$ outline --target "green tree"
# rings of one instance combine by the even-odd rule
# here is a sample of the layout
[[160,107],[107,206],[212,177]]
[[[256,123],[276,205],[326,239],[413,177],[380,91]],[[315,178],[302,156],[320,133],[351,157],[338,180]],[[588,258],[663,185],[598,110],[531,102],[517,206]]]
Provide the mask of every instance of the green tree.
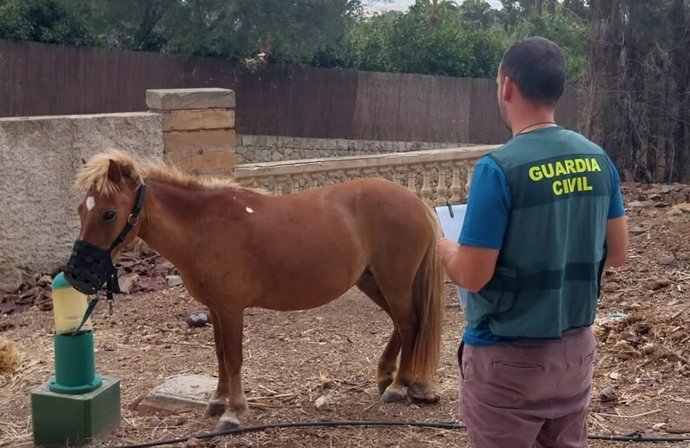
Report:
[[454,76],[481,77],[493,77],[505,47],[505,40],[498,29],[490,29],[487,17],[491,15],[480,1],[472,2],[481,8],[478,15],[464,17],[463,13],[476,12],[476,9],[459,7],[454,2],[434,2],[427,0],[419,0],[404,12],[391,11],[362,19],[354,30],[350,43],[350,65],[358,69]]
[[395,65],[391,59],[390,44],[390,39],[396,22],[404,13],[397,11],[388,11],[383,13],[374,15],[368,18],[364,18],[356,24],[352,32],[349,42],[349,65],[363,70],[378,71],[394,71]]
[[455,16],[458,10],[458,6],[456,2],[451,0],[417,0],[415,4],[409,9],[414,10],[424,10],[431,26],[438,26],[446,19],[450,16]]
[[586,25],[579,20],[565,15],[554,15],[549,14],[540,16],[532,16],[522,20],[517,24],[510,37],[511,41],[516,42],[530,36],[541,36],[554,41],[562,47],[566,57],[566,64],[569,77],[573,81],[583,76],[586,71],[588,58],[587,53],[588,49]]
[[165,26],[164,20],[172,15],[180,6],[177,1],[163,0],[88,0],[92,7],[93,26],[97,29],[101,39],[109,48],[121,48],[139,51],[161,52],[166,48],[168,31]]
[[497,19],[497,11],[492,9],[490,4],[484,0],[465,0],[459,7],[459,12],[462,23],[466,26],[482,29],[488,29],[496,23]]
[[56,43],[76,45],[92,45],[96,43],[97,39],[88,26],[88,15],[68,1],[52,0],[0,0],[0,39],[15,40],[24,40],[48,43]]
[[511,34],[520,21],[527,18],[531,15],[534,4],[534,0],[501,0],[502,6],[499,16],[504,29],[507,34]]
[[387,46],[393,71],[469,77],[493,77],[504,49],[504,42],[499,34],[490,30],[477,30],[460,26],[457,15],[451,20],[450,14],[439,22],[430,20],[422,2],[417,2],[407,13],[396,18],[390,33]]
[[288,2],[281,0],[181,0],[178,7],[167,23],[167,52],[203,56],[213,55],[234,58],[251,57],[262,53],[274,61],[303,64],[311,63],[321,55],[325,59],[343,57],[342,51],[347,48],[346,41],[353,22],[360,12],[361,4],[359,0],[300,0]]

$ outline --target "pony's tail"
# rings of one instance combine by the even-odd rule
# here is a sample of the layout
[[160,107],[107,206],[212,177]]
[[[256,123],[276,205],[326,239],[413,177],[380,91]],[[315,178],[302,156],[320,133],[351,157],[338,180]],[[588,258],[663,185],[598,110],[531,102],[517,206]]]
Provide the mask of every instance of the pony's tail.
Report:
[[440,350],[442,330],[442,302],[444,290],[445,277],[442,265],[436,254],[436,244],[441,235],[440,225],[434,210],[427,206],[426,211],[433,229],[433,234],[422,262],[415,277],[413,288],[413,300],[418,316],[418,329],[415,341],[412,368],[415,377],[427,380],[430,384],[434,382],[440,359]]

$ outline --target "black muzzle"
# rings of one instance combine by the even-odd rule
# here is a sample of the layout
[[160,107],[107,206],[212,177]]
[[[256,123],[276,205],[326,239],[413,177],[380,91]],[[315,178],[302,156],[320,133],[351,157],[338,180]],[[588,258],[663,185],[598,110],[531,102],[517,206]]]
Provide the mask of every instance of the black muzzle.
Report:
[[76,289],[82,293],[88,295],[93,295],[105,287],[106,283],[117,277],[117,272],[112,262],[111,253],[107,250],[100,248],[82,240],[77,240],[75,243],[65,271],[65,276],[68,282]]
[[117,271],[112,262],[111,256],[114,249],[126,240],[129,233],[138,222],[139,213],[142,209],[147,188],[143,182],[139,187],[135,203],[124,228],[108,250],[103,249],[82,240],[76,240],[65,271],[65,278],[74,288],[86,295],[94,295],[105,287],[110,301],[113,293],[120,293]]

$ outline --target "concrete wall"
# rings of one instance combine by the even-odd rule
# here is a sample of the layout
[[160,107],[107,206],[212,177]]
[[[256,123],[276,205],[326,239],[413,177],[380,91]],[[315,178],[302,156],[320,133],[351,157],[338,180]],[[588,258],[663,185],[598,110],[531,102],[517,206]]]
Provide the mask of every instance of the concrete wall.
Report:
[[238,164],[331,157],[337,157],[426,150],[435,149],[453,148],[467,145],[456,143],[441,143],[359,140],[331,139],[320,139],[293,137],[257,135],[238,135],[235,153]]
[[31,271],[52,271],[67,261],[73,241],[78,237],[79,223],[76,207],[82,198],[72,187],[73,180],[82,159],[109,148],[117,148],[139,156],[163,159],[163,116],[155,113],[124,113],[122,114],[35,117],[0,119],[0,267],[16,266]]

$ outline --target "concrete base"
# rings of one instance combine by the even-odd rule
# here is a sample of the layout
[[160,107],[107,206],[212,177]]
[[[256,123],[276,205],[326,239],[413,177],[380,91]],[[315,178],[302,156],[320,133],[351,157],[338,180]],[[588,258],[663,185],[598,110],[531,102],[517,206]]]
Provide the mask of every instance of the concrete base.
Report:
[[137,407],[137,411],[143,414],[161,412],[159,411],[174,412],[187,409],[204,408],[215,390],[217,385],[217,378],[202,375],[190,374],[182,374],[170,378],[165,382],[154,389],[141,401]]
[[117,428],[120,422],[120,383],[118,379],[110,377],[102,377],[102,386],[91,392],[75,395],[60,394],[50,391],[48,382],[32,390],[31,397],[34,443],[43,446],[59,445],[63,446],[85,443],[87,439],[99,437]]

